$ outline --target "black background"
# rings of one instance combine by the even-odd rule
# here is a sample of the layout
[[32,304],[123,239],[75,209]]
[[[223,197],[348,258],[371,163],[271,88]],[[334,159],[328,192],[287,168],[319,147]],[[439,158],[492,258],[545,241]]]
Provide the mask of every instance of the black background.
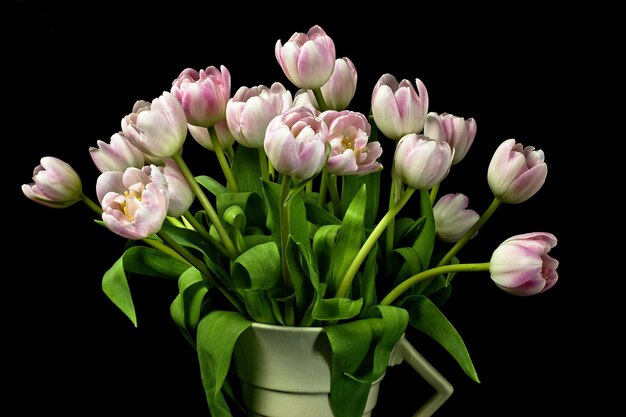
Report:
[[[551,254],[559,260],[559,281],[550,292],[520,299],[496,289],[486,273],[458,276],[444,312],[465,339],[482,383],[473,383],[440,347],[419,334],[408,334],[410,342],[455,386],[455,393],[436,415],[522,416],[577,412],[611,416],[623,387],[624,274],[620,262],[623,232],[623,114],[616,97],[623,99],[623,47],[618,40],[617,11],[597,3],[586,9],[571,7],[556,10],[508,3],[488,8],[420,4],[390,9],[387,5],[346,10],[313,4],[300,9],[203,2],[139,3],[83,2],[79,4],[23,1],[10,3],[7,21],[14,25],[2,38],[8,55],[4,62],[5,98],[3,116],[10,180],[8,210],[4,216],[3,337],[6,406],[21,415],[33,411],[52,415],[139,414],[208,415],[195,356],[169,317],[169,304],[177,292],[175,282],[144,278],[131,280],[140,325],[136,329],[108,300],[100,289],[101,276],[120,255],[125,241],[94,224],[90,212],[81,203],[64,210],[53,210],[28,201],[19,186],[31,180],[32,170],[44,155],[56,156],[71,164],[81,175],[86,193],[95,198],[93,185],[98,174],[87,152],[99,140],[108,141],[137,99],[149,100],[168,90],[181,69],[225,65],[231,72],[233,89],[279,81],[295,93],[273,56],[275,42],[319,24],[335,42],[338,57],[348,56],[358,69],[358,87],[351,109],[368,113],[372,87],[386,71],[401,79],[422,79],[430,95],[430,110],[477,119],[477,139],[465,160],[453,169],[440,190],[468,194],[471,208],[482,212],[492,199],[486,180],[486,167],[496,146],[508,137],[544,150],[549,169],[546,183],[536,196],[519,205],[502,207],[460,255],[463,261],[486,262],[496,244],[514,234],[536,231],[554,232],[560,242]],[[409,416],[431,393],[406,365],[389,368],[374,415]],[[195,174],[217,172],[215,158],[193,142],[186,154]],[[390,152],[382,160],[389,168]]]

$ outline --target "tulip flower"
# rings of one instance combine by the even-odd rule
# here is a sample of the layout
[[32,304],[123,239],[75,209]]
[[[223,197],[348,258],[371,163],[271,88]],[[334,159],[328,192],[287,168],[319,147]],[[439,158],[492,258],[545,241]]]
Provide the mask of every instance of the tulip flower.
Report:
[[250,88],[246,87],[240,87],[235,94],[228,102],[226,108],[226,119],[229,127],[236,141],[247,147],[258,148],[263,148],[266,130],[269,123],[273,118],[292,107],[292,94],[280,83],[276,82],[269,87],[262,85]]
[[172,159],[168,158],[164,160],[164,166],[160,168],[167,182],[168,195],[169,199],[167,215],[177,217],[181,216],[188,211],[195,198],[195,194],[176,163]]
[[[355,95],[357,83],[357,73],[353,63],[349,58],[345,57],[340,59],[336,59],[334,70],[330,78],[321,88],[322,95],[329,110],[330,109],[340,111],[346,109]],[[308,91],[309,97],[312,103],[319,109],[319,106],[312,91]]]
[[547,175],[547,166],[544,160],[544,152],[531,146],[523,147],[522,143],[516,143],[515,139],[508,139],[501,143],[495,152],[488,167],[488,180],[489,186],[495,197],[505,203],[513,204],[520,203],[529,199],[543,186]]
[[332,146],[326,167],[330,173],[338,175],[362,175],[381,170],[383,166],[377,160],[382,154],[382,148],[379,142],[375,141],[368,143],[371,127],[367,119],[363,114],[347,110],[339,112],[330,109],[319,116],[328,125],[328,135],[326,141]]
[[463,159],[469,150],[475,138],[477,127],[475,120],[472,118],[467,119],[447,113],[438,114],[430,111],[427,115],[424,127],[424,134],[429,137],[435,139],[444,140],[449,143],[455,152],[452,164],[453,166]]
[[136,240],[145,238],[159,231],[167,214],[169,198],[166,179],[159,167],[152,165],[139,169],[132,167],[123,172],[113,171],[103,173],[97,178],[96,191],[103,211],[102,216],[105,225],[113,232],[128,239]]
[[145,158],[143,152],[136,147],[124,136],[121,131],[112,135],[109,143],[99,140],[97,142],[97,147],[90,147],[89,152],[92,159],[97,168],[100,172],[113,171],[123,171],[129,167],[133,167],[140,168],[144,166],[145,162]]
[[317,104],[308,93],[310,91],[305,89],[300,89],[294,94],[293,99],[292,108],[300,107],[305,106],[311,109],[314,115],[319,116],[321,112],[317,107]]
[[170,157],[182,147],[187,133],[187,122],[182,106],[174,96],[166,91],[161,96],[155,99],[150,103],[140,100],[135,103],[132,113],[124,117],[121,123],[123,133],[132,144],[149,156],[160,158]]
[[[225,149],[232,145],[236,140],[228,126],[225,118],[214,126],[217,136],[217,140],[221,148]],[[206,149],[214,151],[214,149],[209,132],[207,128],[188,124],[188,129],[193,139]]]
[[554,286],[558,279],[557,269],[559,262],[547,254],[557,243],[556,237],[550,233],[536,232],[517,235],[506,240],[497,247],[491,257],[489,269],[491,277],[498,287],[514,295],[526,296],[544,292]]
[[372,113],[378,129],[389,139],[397,140],[410,133],[420,133],[424,126],[429,104],[428,94],[425,86],[420,79],[415,79],[416,90],[409,80],[404,79],[398,83],[397,79],[391,74],[383,74],[374,87],[371,101]]
[[226,104],[230,98],[231,84],[230,74],[226,67],[222,65],[219,71],[215,66],[210,66],[203,70],[198,71],[188,68],[182,71],[172,83],[171,92],[182,105],[188,123],[196,126],[209,127],[214,125],[225,117]]
[[413,188],[419,190],[427,190],[438,184],[446,177],[450,170],[452,158],[454,153],[447,142],[439,141],[426,137],[425,135],[412,133],[404,136],[398,142],[394,156],[393,169],[393,175],[400,179],[404,183]]
[[283,174],[291,176],[301,180],[307,179],[318,173],[323,167],[326,161],[326,137],[329,131],[326,125],[320,118],[316,117],[309,107],[304,106],[291,109],[281,115],[275,117],[268,125],[264,145],[264,149],[269,159],[277,171]]
[[443,241],[451,243],[459,241],[464,234],[476,223],[480,216],[475,210],[467,209],[469,200],[468,197],[460,193],[447,194],[439,198],[433,207],[433,213],[435,221],[435,229],[439,238]]
[[275,56],[285,75],[295,86],[305,89],[316,89],[322,87],[330,78],[334,68],[336,57],[335,45],[333,41],[320,26],[315,25],[306,33],[294,33],[283,46],[279,39],[275,45]]
[[81,200],[82,192],[82,186],[81,179],[73,168],[65,162],[55,157],[48,156],[40,159],[40,165],[36,166],[33,173],[33,183],[22,185],[22,191],[26,197],[37,203],[53,208],[63,208],[68,207]]

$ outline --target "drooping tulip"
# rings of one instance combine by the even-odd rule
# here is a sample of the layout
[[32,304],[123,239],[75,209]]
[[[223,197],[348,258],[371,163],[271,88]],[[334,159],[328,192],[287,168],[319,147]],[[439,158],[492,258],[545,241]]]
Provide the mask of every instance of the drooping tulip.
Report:
[[531,146],[524,146],[513,139],[508,139],[501,143],[494,153],[488,168],[488,184],[495,197],[505,203],[514,204],[524,202],[537,193],[544,183],[547,175],[547,166],[544,160],[544,152]]
[[278,39],[275,45],[275,57],[288,79],[297,87],[307,89],[314,89],[322,87],[330,78],[334,68],[336,58],[336,54],[334,42],[319,25],[314,25],[307,33],[295,32],[284,45]]
[[40,159],[40,165],[35,167],[32,178],[34,182],[22,185],[22,191],[26,197],[33,201],[48,207],[55,208],[63,208],[68,207],[81,200],[82,190],[82,185],[80,177],[72,167],[67,163],[58,158],[50,156],[47,156]]
[[170,92],[164,92],[161,96],[155,99],[150,103],[140,100],[135,103],[132,113],[123,118],[121,124],[124,135],[135,146],[149,156],[160,158],[170,157],[181,148],[185,140],[187,132],[187,122],[182,106]]
[[100,172],[113,171],[123,171],[129,167],[133,167],[140,168],[144,166],[145,162],[145,158],[143,152],[131,143],[123,134],[123,132],[119,132],[112,135],[109,143],[99,140],[97,142],[97,147],[89,147],[89,153],[94,163]]
[[230,74],[227,68],[222,65],[219,70],[212,65],[200,71],[190,68],[184,69],[172,83],[171,92],[182,105],[188,123],[194,125],[202,127],[209,127],[214,125],[225,117],[226,104],[230,98],[231,86]]
[[281,115],[275,117],[268,125],[264,145],[264,149],[269,159],[277,171],[283,174],[291,176],[301,180],[307,179],[318,173],[323,167],[326,161],[326,140],[328,129],[324,121],[317,117],[309,107],[305,106],[291,109]]
[[437,234],[442,241],[449,242],[457,242],[476,222],[480,216],[476,211],[467,208],[469,201],[468,197],[460,193],[451,193],[440,197],[433,207],[433,212],[435,223],[435,229]]
[[450,170],[452,158],[454,153],[447,142],[431,139],[421,134],[413,134],[404,135],[398,142],[394,156],[393,169],[393,175],[412,188],[419,190],[427,190],[438,184],[446,177]]
[[346,110],[338,112],[333,110],[329,110],[320,114],[320,118],[328,125],[328,133],[327,140],[331,148],[326,167],[330,173],[338,175],[362,175],[381,170],[383,165],[377,160],[382,154],[382,148],[377,141],[368,142],[371,131],[371,126],[364,115],[360,113]]
[[507,239],[496,248],[491,257],[489,269],[491,278],[500,289],[515,295],[526,296],[544,292],[553,287],[558,279],[557,269],[559,262],[548,254],[552,248],[556,246],[557,240],[553,234],[544,232],[537,232],[517,235]]
[[406,135],[412,133],[418,134],[422,131],[428,111],[429,99],[425,84],[419,79],[414,80],[417,89],[406,78],[399,82],[392,74],[385,74],[380,77],[373,90],[371,102],[372,114],[379,130],[390,139],[397,140]]
[[145,238],[159,231],[167,214],[169,200],[167,182],[160,168],[154,165],[139,169],[132,167],[123,172],[117,171],[110,171],[102,173],[97,179],[96,190],[103,211],[102,218],[105,225],[113,232],[128,239],[136,240]]

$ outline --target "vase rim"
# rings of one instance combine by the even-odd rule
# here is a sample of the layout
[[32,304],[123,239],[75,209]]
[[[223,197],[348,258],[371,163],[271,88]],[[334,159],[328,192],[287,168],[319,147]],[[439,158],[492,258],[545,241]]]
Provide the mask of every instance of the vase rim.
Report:
[[257,322],[253,322],[252,327],[268,330],[289,332],[312,333],[318,333],[324,331],[323,327],[319,326],[287,326],[283,325],[269,324]]

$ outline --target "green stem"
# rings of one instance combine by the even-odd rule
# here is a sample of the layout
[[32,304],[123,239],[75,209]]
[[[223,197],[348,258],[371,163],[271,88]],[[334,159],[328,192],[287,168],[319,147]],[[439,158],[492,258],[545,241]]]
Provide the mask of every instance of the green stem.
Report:
[[103,212],[103,211],[100,206],[96,204],[96,203],[83,193],[81,193],[80,197],[83,202],[99,216],[101,216]]
[[215,237],[211,236],[204,226],[199,222],[193,216],[188,210],[187,212],[183,214],[184,218],[188,221],[191,226],[197,232],[205,239],[209,242],[224,256],[228,257],[228,254],[224,248],[224,247]]
[[[385,249],[384,264],[385,262],[385,274],[387,277],[391,270],[391,255],[393,251],[394,243],[395,225],[395,221],[391,221],[386,230]],[[395,187],[393,181],[390,186],[389,205],[389,210],[391,209],[397,200]]]
[[423,271],[405,280],[387,294],[380,303],[380,305],[389,305],[395,301],[399,296],[416,284],[426,279],[432,278],[438,275],[454,272],[476,272],[489,270],[489,261],[484,263],[456,264],[440,266]]
[[339,298],[344,297],[347,295],[353,280],[358,270],[377,240],[390,223],[394,220],[397,214],[408,201],[411,196],[416,190],[408,186],[407,188],[399,199],[394,205],[383,217],[376,226],[363,245],[357,254],[355,258],[349,267],[340,284],[336,293],[335,297]]
[[339,219],[341,219],[341,209],[340,198],[338,193],[337,184],[337,175],[330,175],[328,183],[328,188],[331,198],[333,209],[333,214]]
[[320,88],[315,88],[317,89],[312,89],[313,92],[318,105],[319,110],[322,112],[328,110],[328,108]]
[[325,209],[326,207],[326,196],[328,188],[328,186],[329,172],[324,168],[322,172],[322,176],[320,185],[319,194],[319,198],[318,203],[319,201],[319,207]]
[[188,250],[173,239],[168,233],[162,230],[156,234],[174,250],[180,254],[184,259],[194,267],[206,278],[209,283],[217,288],[242,315],[246,316],[246,311],[240,300],[230,291],[226,287],[224,284],[214,278],[214,276],[205,264],[197,258]]
[[160,240],[144,238],[142,241],[147,244],[185,263],[191,265],[191,263],[189,262],[177,252],[170,247],[166,245]]
[[227,181],[227,186],[229,190],[234,192],[238,192],[238,187],[235,179],[230,168],[228,161],[227,161],[223,150],[220,145],[218,140],[217,133],[214,126],[211,126],[207,128],[210,136],[212,145],[215,152],[220,165],[223,172]]
[[441,266],[449,264],[451,260],[462,248],[475,234],[482,226],[491,216],[502,202],[499,199],[495,198],[494,199],[488,208],[481,216],[477,221],[446,254],[439,262],[436,266]]
[[215,210],[191,172],[185,163],[179,151],[172,156],[173,160],[177,163],[183,175],[189,184],[201,205],[205,210],[210,220],[213,224],[222,241],[224,248],[232,260],[239,256],[230,238],[226,229],[220,220]]
[[261,171],[262,179],[268,181],[269,179],[268,161],[267,156],[263,148],[258,148],[257,151],[258,151],[259,161]]
[[439,189],[440,184],[441,183],[437,184],[430,190],[430,198],[431,206],[434,205],[437,194]]
[[283,175],[280,197],[280,214],[281,248],[281,257],[284,298],[285,300],[285,318],[284,316],[285,325],[290,326],[295,325],[295,318],[294,301],[291,296],[292,296],[294,289],[288,266],[287,255],[287,245],[290,233],[290,227],[289,204],[286,200],[290,190],[291,176],[287,175]]

